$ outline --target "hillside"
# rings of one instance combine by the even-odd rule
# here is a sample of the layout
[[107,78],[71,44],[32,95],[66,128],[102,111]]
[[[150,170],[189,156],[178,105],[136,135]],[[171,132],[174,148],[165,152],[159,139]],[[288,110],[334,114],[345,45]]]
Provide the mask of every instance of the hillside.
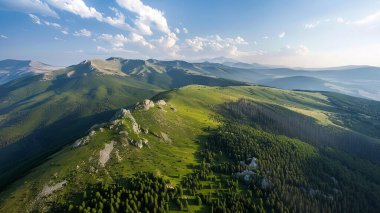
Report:
[[[198,212],[281,211],[288,212],[323,211],[340,212],[343,208],[349,212],[374,212],[379,208],[380,192],[380,144],[376,129],[368,130],[362,127],[367,123],[379,124],[379,103],[332,93],[289,91],[256,86],[209,87],[205,86],[188,86],[158,94],[149,100],[117,112],[109,122],[95,126],[88,130],[87,134],[48,158],[45,162],[11,185],[0,194],[0,212],[39,211],[88,211],[95,209],[126,211],[193,211]],[[332,143],[324,138],[336,137]],[[348,99],[356,101],[351,105],[347,103]],[[296,131],[289,131],[289,126],[295,127]],[[354,118],[347,114],[356,111]],[[347,142],[347,138],[357,138]],[[354,124],[347,127],[346,123]]]
[[183,68],[173,68],[169,66],[152,65],[148,61],[128,60],[117,58],[111,58],[107,60],[88,60],[76,65],[50,72],[21,77],[0,86],[0,147],[0,189],[4,186],[34,166],[72,140],[82,135],[94,124],[105,121],[119,108],[129,106],[152,96],[162,91],[191,84],[199,84],[220,86],[239,85],[243,83],[189,72]]

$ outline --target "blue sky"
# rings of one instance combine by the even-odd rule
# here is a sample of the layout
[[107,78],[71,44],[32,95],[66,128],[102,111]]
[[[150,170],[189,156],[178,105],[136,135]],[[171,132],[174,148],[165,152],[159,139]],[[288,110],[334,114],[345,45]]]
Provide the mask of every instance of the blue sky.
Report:
[[236,59],[244,62],[307,67],[321,67],[357,64],[366,64],[380,66],[380,0],[320,0],[316,1],[308,0],[271,1],[245,0],[238,1],[226,0],[195,0],[189,1],[167,0],[163,1],[141,0],[112,0],[108,1],[94,0],[0,0],[0,59],[12,58],[17,59],[30,59],[56,65],[67,65],[74,64],[86,59],[97,58],[107,58],[113,56],[128,58],[146,58],[193,60],[223,56]]

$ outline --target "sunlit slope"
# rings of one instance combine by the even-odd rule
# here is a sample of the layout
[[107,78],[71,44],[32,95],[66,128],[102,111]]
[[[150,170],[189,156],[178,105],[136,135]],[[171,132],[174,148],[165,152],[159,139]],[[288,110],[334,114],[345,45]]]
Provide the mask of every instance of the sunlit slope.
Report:
[[[1,195],[1,211],[16,212],[26,209],[47,209],[49,201],[60,203],[70,199],[73,193],[81,193],[87,185],[101,181],[111,183],[121,178],[130,176],[140,171],[152,172],[165,178],[174,185],[178,184],[185,175],[192,173],[194,165],[199,165],[200,161],[197,155],[201,148],[201,142],[208,134],[210,129],[214,129],[223,124],[223,119],[229,117],[220,112],[221,105],[243,99],[254,101],[255,103],[272,104],[285,107],[278,110],[289,109],[293,112],[297,112],[305,116],[311,116],[312,121],[318,125],[344,129],[335,124],[332,115],[339,114],[346,110],[331,103],[329,96],[318,93],[296,92],[256,86],[226,87],[189,86],[162,93],[154,97],[155,105],[146,102],[147,111],[141,103],[138,108],[134,107],[131,114],[125,111],[116,115],[111,122],[101,124],[89,131],[87,136],[52,156],[44,163],[6,189]],[[310,155],[314,155],[313,147],[303,142],[300,150],[306,149]],[[189,209],[200,210],[200,206],[192,205]],[[159,105],[158,100],[165,100],[166,104]],[[362,172],[367,174],[375,171],[368,172],[366,166]],[[359,165],[365,161],[357,161]],[[211,185],[219,182],[210,182]]]

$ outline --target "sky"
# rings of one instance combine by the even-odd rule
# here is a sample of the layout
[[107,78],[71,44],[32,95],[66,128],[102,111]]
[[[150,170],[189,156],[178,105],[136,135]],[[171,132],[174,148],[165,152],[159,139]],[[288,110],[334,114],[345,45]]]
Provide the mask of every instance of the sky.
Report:
[[218,57],[225,57],[244,62],[297,67],[327,67],[349,65],[367,65],[380,66],[380,0],[238,0],[193,0],[189,1],[167,0],[155,1],[147,0],[0,0],[0,59],[20,59],[35,60],[54,65],[65,66],[78,63],[86,59],[115,57],[170,60],[174,59],[190,61]]

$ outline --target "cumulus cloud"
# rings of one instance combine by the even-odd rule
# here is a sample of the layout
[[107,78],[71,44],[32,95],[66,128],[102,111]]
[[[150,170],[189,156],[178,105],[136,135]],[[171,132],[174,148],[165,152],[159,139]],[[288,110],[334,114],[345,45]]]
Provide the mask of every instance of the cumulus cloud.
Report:
[[153,49],[154,47],[154,45],[145,40],[146,39],[142,36],[136,33],[132,33],[127,37],[122,34],[110,35],[112,34],[103,34],[99,36],[98,37],[99,40],[101,40],[105,41],[111,45],[113,49],[117,49],[119,50],[125,46],[125,44],[130,43],[132,43],[140,45],[143,47],[148,47],[146,48]]
[[184,27],[182,29],[185,34],[187,34],[188,33],[188,29]]
[[180,33],[180,29],[178,28],[176,28],[174,29],[175,33],[179,34]]
[[66,35],[68,34],[68,31],[66,30],[62,30],[61,32]]
[[151,7],[142,3],[141,0],[116,0],[116,1],[119,5],[120,6],[132,12],[137,14],[137,17],[134,21],[135,26],[137,27],[142,34],[151,35],[153,34],[151,27],[152,25],[160,31],[166,33],[170,33],[170,30],[166,19],[163,12],[157,9]]
[[283,32],[279,34],[278,33],[278,38],[282,39],[283,38],[285,37],[286,33],[287,32]]
[[114,36],[110,34],[103,34],[99,36],[98,39],[103,40],[109,43],[114,47],[123,47],[126,42],[128,42],[129,39],[123,35],[121,34],[117,34]]
[[190,50],[195,53],[199,54],[203,54],[206,56],[215,56],[220,55],[235,56],[239,55],[238,45],[244,45],[248,44],[242,37],[238,36],[234,38],[224,38],[218,35],[210,35],[212,36],[201,37],[197,36],[191,39],[186,39],[182,49],[182,51],[187,53],[188,55],[192,55],[188,51]]
[[64,10],[75,14],[78,15],[83,18],[95,18],[100,21],[102,20],[102,14],[98,12],[95,8],[91,7],[89,7],[85,4],[83,0],[48,0],[48,3],[53,6],[62,10]]
[[115,17],[105,17],[98,11],[93,7],[91,7],[87,6],[85,2],[82,0],[47,0],[48,3],[53,6],[61,10],[63,10],[72,13],[81,17],[82,18],[93,18],[101,22],[107,23],[113,26],[124,29],[129,30],[131,29],[129,25],[125,22],[125,16],[116,9],[117,8],[109,8],[115,12]]
[[0,7],[2,10],[6,10],[17,11],[27,13],[36,13],[42,15],[56,17],[58,17],[57,13],[49,7],[46,3],[39,0],[18,0],[6,1],[2,0],[4,1],[0,1]]
[[86,29],[81,29],[81,30],[74,32],[74,34],[72,35],[79,37],[91,37],[92,33],[92,32]]
[[142,46],[147,47],[151,49],[155,48],[153,47],[155,46],[148,42],[147,42],[144,37],[136,33],[131,33],[130,38],[131,41],[135,43],[141,44]]

